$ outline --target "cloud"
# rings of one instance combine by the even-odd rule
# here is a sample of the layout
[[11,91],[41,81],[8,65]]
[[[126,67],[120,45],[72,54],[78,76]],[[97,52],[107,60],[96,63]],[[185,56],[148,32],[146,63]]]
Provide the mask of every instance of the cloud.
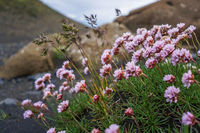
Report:
[[87,22],[84,17],[84,14],[88,16],[90,16],[90,14],[97,14],[98,22],[98,24],[99,26],[103,24],[112,22],[116,17],[115,9],[117,8],[121,10],[123,15],[127,15],[131,10],[136,9],[149,4],[158,1],[156,0],[110,0],[40,0],[44,3],[53,9],[70,18],[74,20],[83,24],[87,25]]

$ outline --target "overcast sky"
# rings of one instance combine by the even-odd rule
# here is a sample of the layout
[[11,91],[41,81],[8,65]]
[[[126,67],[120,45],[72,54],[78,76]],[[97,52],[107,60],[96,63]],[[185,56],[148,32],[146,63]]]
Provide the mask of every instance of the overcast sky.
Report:
[[96,14],[98,19],[97,24],[100,26],[106,23],[111,23],[117,17],[116,14],[115,9],[117,8],[121,10],[122,14],[122,15],[126,15],[131,11],[134,9],[136,9],[155,2],[159,0],[41,0],[42,2],[55,10],[59,12],[65,16],[88,26],[87,22],[84,17],[84,14],[88,16],[89,16],[92,14]]

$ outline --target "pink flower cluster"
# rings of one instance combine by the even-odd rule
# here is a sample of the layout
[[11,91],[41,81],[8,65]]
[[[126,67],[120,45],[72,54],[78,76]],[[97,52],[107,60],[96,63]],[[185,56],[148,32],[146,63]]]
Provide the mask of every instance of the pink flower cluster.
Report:
[[104,65],[108,63],[108,62],[112,60],[111,53],[112,52],[108,49],[104,50],[103,54],[101,56],[101,63]]
[[115,70],[113,76],[118,80],[122,80],[120,79],[125,78],[125,75],[123,70],[120,69],[122,68]]
[[86,91],[87,93],[86,87],[85,80],[81,80],[80,82],[77,82],[74,89],[76,92],[77,93]]
[[118,131],[119,125],[115,124],[113,124],[109,126],[110,127],[106,129],[105,132],[106,133],[119,133],[119,129]]
[[126,71],[125,76],[126,74],[126,79],[127,79],[131,76],[137,77],[142,75],[142,70],[138,67],[140,66],[136,66],[135,63],[136,62],[131,61],[132,62],[128,62],[126,65]]
[[27,110],[23,113],[24,119],[33,117],[34,114],[33,113],[31,110]]
[[187,113],[183,113],[182,119],[182,123],[185,125],[189,125],[193,126],[194,125],[196,121],[195,117],[192,113],[188,112]]
[[68,109],[69,105],[69,100],[65,100],[67,101],[64,101],[59,104],[57,109],[58,113],[64,112],[64,111]]
[[170,84],[174,82],[176,82],[176,80],[175,76],[174,76],[170,74],[171,75],[165,75],[163,79],[165,82],[166,80],[168,84]]
[[184,73],[182,78],[182,82],[184,85],[184,87],[190,88],[188,87],[193,83],[197,81],[194,80],[194,76],[191,71],[192,70],[188,70],[188,73]]
[[100,75],[101,77],[105,77],[106,75],[110,75],[108,74],[110,73],[112,68],[111,64],[106,64],[108,65],[103,65],[101,69],[100,70]]
[[167,98],[166,101],[171,103],[172,102],[177,103],[177,98],[178,94],[180,91],[180,89],[175,87],[174,85],[169,87],[165,90],[165,92],[164,97]]
[[125,115],[129,116],[133,116],[133,112],[132,108],[127,108],[125,111]]

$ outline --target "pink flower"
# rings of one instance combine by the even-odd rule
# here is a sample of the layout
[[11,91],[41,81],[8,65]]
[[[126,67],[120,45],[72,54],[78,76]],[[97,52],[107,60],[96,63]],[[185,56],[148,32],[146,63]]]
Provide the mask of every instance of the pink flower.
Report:
[[36,90],[40,90],[44,88],[45,86],[43,78],[39,78],[35,81],[34,85],[35,83],[35,86]]
[[43,94],[43,99],[44,101],[47,97],[52,96],[52,93],[49,91],[43,91],[44,95]]
[[63,83],[62,85],[65,87],[68,86],[68,82],[66,81],[64,82]]
[[55,128],[54,126],[54,128],[50,128],[46,133],[56,133]]
[[158,25],[154,25],[153,28],[148,31],[148,35],[150,36],[154,36],[158,31],[159,30],[159,26]]
[[56,132],[59,133],[66,133],[66,131],[58,131],[60,132]]
[[162,24],[159,28],[159,30],[163,36],[164,35],[168,33],[167,32],[171,26],[171,25],[166,24],[164,25]]
[[173,38],[176,38],[178,36],[179,32],[179,28],[171,28],[173,29],[169,29],[168,32],[169,36]]
[[198,56],[199,58],[200,56],[200,50],[197,52]]
[[27,110],[23,113],[24,119],[33,117],[34,114],[33,113],[31,110]]
[[60,77],[61,72],[65,69],[62,68],[59,68],[56,73],[57,78],[61,78]]
[[115,46],[120,47],[122,46],[124,42],[124,38],[122,37],[118,37],[120,38],[117,38],[115,42]]
[[94,95],[93,97],[93,101],[96,102],[100,101],[99,100],[99,96],[98,95]]
[[122,71],[121,69],[122,68],[115,70],[113,76],[118,80],[122,80],[120,79],[125,78],[124,73],[123,69]]
[[165,44],[164,45],[164,41],[156,41],[153,46],[153,51],[151,52],[156,53],[157,53],[161,51]]
[[133,112],[132,108],[127,108],[125,111],[125,115],[129,116],[133,116]]
[[161,51],[160,52],[160,53],[163,58],[164,59],[170,56],[174,50],[175,49],[174,45],[170,44],[166,44],[168,45],[165,45]]
[[100,133],[100,130],[95,128],[90,132],[93,133]]
[[191,35],[196,28],[195,26],[191,25],[189,25],[191,26],[187,28],[184,32],[184,33],[188,35],[188,38],[192,38],[192,35]]
[[69,66],[69,61],[64,61],[62,67],[64,69],[70,68],[68,69],[72,68]]
[[195,82],[194,77],[194,76],[191,71],[192,70],[188,70],[188,73],[184,73],[182,79],[182,83],[185,85],[183,86],[189,88],[190,85]]
[[107,76],[105,75],[109,75],[109,73],[110,73],[112,68],[111,64],[106,64],[108,65],[103,65],[101,69],[100,70],[100,75],[103,77]]
[[106,133],[119,133],[119,129],[118,131],[119,125],[113,124],[109,126],[110,127],[106,129],[105,132]]
[[118,48],[120,47],[114,46],[111,50],[111,56],[116,55],[118,54],[120,49]]
[[71,94],[75,92],[74,88],[71,88],[69,91],[70,95]]
[[147,47],[146,50],[143,51],[143,54],[142,54],[145,59],[146,59],[152,56],[154,52],[153,53],[153,48],[151,47]]
[[180,63],[183,56],[184,55],[183,51],[179,50],[181,49],[177,49],[175,50],[174,50],[171,56],[171,62],[173,65],[174,66],[178,63]]
[[84,70],[84,74],[86,74],[87,75],[89,71],[88,67],[85,67]]
[[85,80],[81,80],[81,81],[76,83],[74,90],[77,92],[75,93],[87,91],[86,88]]
[[50,73],[46,73],[43,77],[43,81],[49,81],[51,78],[51,74]]
[[101,56],[101,62],[103,65],[107,64],[110,60],[111,62],[111,54],[110,50],[106,49],[107,50],[104,50],[103,54]]
[[59,133],[67,133],[64,131],[59,131],[61,132],[56,132]]
[[146,61],[145,66],[149,69],[151,69],[155,67],[157,63],[156,59],[153,57],[150,58]]
[[136,63],[141,60],[142,56],[142,52],[144,51],[141,50],[137,50],[137,51],[133,53],[132,60],[133,61]]
[[160,40],[162,37],[162,35],[160,31],[158,31],[155,36],[155,40]]
[[129,42],[126,42],[124,46],[125,48],[128,52],[128,53],[133,52],[134,52],[135,48],[135,45],[133,41]]
[[46,88],[50,90],[55,88],[55,85],[53,84],[48,84]]
[[101,92],[104,94],[110,94],[114,91],[112,90],[114,89],[106,87],[106,91],[104,90]]
[[182,60],[183,60],[184,63],[189,63],[191,59],[192,61],[193,58],[191,54],[190,54],[189,50],[187,50],[183,48],[182,47],[181,51],[184,55]]
[[69,100],[65,100],[67,101],[64,101],[59,104],[57,109],[58,113],[64,112],[64,111],[68,109],[69,105]]
[[194,125],[196,121],[195,117],[192,113],[188,112],[187,113],[183,113],[182,119],[182,123],[185,125],[188,125],[193,126]]
[[22,106],[29,105],[31,105],[29,104],[33,101],[29,99],[25,99],[27,100],[23,100],[21,104]]
[[122,36],[125,41],[127,41],[131,35],[131,33],[129,32],[123,33],[123,36]]
[[137,31],[137,35],[141,35],[146,38],[148,34],[148,32],[146,28],[138,28]]
[[145,39],[144,35],[136,35],[134,38],[133,43],[134,41],[134,46],[137,46],[143,43]]
[[58,91],[54,91],[53,94],[54,98],[55,97],[58,95]]
[[57,96],[57,100],[59,100],[63,99],[63,98],[62,94],[58,94]]
[[154,40],[152,36],[148,36],[144,42],[144,44],[143,44],[145,48],[152,46],[154,42]]
[[38,116],[38,119],[44,118],[44,114],[42,113],[41,112]]
[[142,71],[139,67],[135,65],[135,62],[131,61],[132,62],[128,62],[126,65],[126,78],[127,78],[131,76],[135,76],[136,77],[141,76],[142,72]]
[[177,26],[180,32],[182,32],[183,31],[185,27],[185,23],[181,23],[177,24]]
[[66,80],[71,81],[75,79],[75,75],[73,74],[73,70],[63,70],[60,74],[60,79],[68,79]]
[[82,65],[85,66],[88,64],[88,59],[87,58],[83,58],[82,61]]
[[180,91],[180,89],[179,88],[175,88],[174,85],[173,86],[169,86],[165,91],[164,97],[167,98],[166,101],[171,103],[172,102],[177,103],[177,98],[178,94]]
[[33,104],[34,107],[38,108],[42,107],[43,102],[41,101],[39,101]]
[[163,79],[165,82],[166,80],[168,84],[170,84],[174,82],[176,82],[176,78],[172,75],[171,74],[169,75],[165,75]]
[[64,92],[62,91],[66,91],[70,89],[70,86],[69,85],[65,86],[63,86],[63,85],[59,87],[59,93]]

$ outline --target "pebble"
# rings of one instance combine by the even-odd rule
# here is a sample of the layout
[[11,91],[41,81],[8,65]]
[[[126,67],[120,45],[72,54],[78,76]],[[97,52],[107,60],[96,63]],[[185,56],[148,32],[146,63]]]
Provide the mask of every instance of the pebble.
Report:
[[12,104],[16,105],[18,103],[16,102],[20,102],[16,99],[12,98],[7,98],[3,100],[1,102],[0,100],[0,105],[4,104],[4,103],[8,105],[12,105]]

